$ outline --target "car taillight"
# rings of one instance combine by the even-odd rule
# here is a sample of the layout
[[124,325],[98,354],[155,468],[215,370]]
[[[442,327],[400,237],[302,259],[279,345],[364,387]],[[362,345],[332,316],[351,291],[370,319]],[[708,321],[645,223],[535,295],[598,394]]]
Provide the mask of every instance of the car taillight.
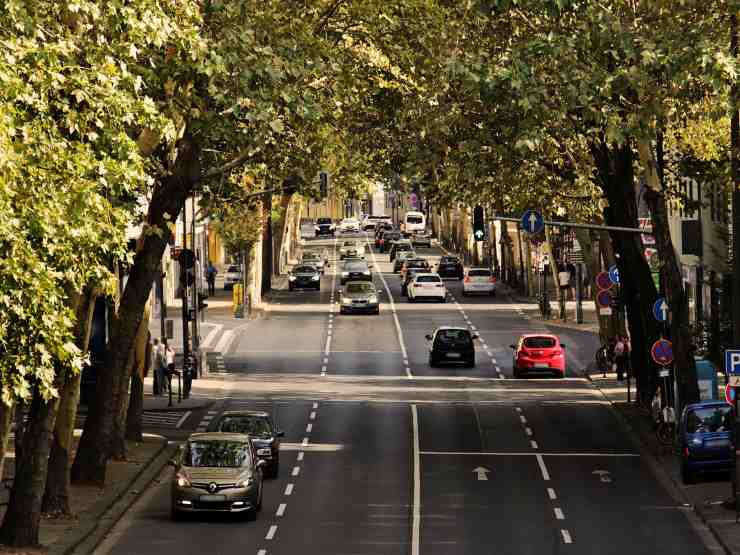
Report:
[[470,276],[466,276],[464,279],[465,284],[466,283],[470,283],[471,281]]
[[495,277],[491,276],[489,279],[489,282],[492,283],[496,283],[496,281],[497,281]]
[[444,284],[440,284],[442,283],[438,284],[435,286],[439,288],[444,287]]

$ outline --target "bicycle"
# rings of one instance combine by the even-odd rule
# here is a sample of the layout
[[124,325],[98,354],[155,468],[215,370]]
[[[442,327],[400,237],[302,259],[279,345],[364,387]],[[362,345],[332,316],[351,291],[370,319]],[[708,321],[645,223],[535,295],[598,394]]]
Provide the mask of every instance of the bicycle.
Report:
[[665,445],[672,445],[675,440],[676,425],[675,410],[671,406],[667,406],[662,409],[655,433],[658,440]]

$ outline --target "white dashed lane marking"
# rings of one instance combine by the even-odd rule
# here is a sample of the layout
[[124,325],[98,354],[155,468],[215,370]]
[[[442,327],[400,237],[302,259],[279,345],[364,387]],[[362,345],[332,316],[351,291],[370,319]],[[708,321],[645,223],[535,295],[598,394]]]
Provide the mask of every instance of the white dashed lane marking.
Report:
[[276,514],[277,517],[282,517],[284,514],[287,507],[288,506],[284,503],[281,503],[278,507]]
[[295,477],[299,475],[301,470],[299,466],[294,466],[292,470],[292,471],[291,475]]
[[552,488],[547,488],[548,495],[551,500],[556,500],[557,498],[557,496],[554,489]]
[[275,536],[277,532],[278,526],[276,525],[271,525],[265,537],[266,540],[272,540]]
[[572,538],[568,530],[563,529],[562,531],[561,529],[561,535],[565,544],[571,544],[572,542]]
[[292,495],[294,488],[294,484],[290,483],[286,485],[286,487],[284,493],[285,496],[289,496]]

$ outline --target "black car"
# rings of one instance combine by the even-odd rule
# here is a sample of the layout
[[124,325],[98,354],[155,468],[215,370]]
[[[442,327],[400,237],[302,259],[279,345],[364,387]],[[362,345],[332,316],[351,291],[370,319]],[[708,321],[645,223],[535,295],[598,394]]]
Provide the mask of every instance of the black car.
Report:
[[452,256],[443,256],[438,263],[437,272],[442,278],[454,278],[462,280],[464,276],[464,270],[463,265],[459,258]]
[[430,272],[431,270],[430,266],[426,259],[422,258],[406,258],[401,266],[400,271],[400,278],[402,282],[405,280],[406,274],[409,269],[422,269],[426,272]]
[[467,328],[457,327],[445,326],[437,329],[434,334],[425,336],[429,343],[429,366],[434,367],[444,363],[462,363],[464,367],[469,368],[475,367],[475,352],[474,341],[478,339],[478,335],[470,332]]
[[327,235],[334,236],[335,232],[335,227],[333,223],[331,218],[318,218],[316,222],[315,229],[315,234],[317,237],[323,235]]
[[350,281],[372,281],[372,276],[369,265],[363,261],[351,261],[344,264],[341,274],[341,284],[343,285]]
[[393,262],[398,252],[406,251],[411,252],[414,250],[411,242],[407,240],[401,239],[402,240],[393,241],[390,248],[389,253],[389,257],[391,262]]
[[280,438],[284,436],[284,432],[278,430],[269,413],[262,411],[224,411],[221,415],[210,427],[212,431],[249,434],[258,458],[265,461],[266,465],[264,471],[266,477],[277,478],[279,471],[280,447]]
[[289,290],[292,291],[298,288],[320,290],[320,272],[317,266],[305,264],[301,265],[295,266],[289,274]]
[[402,278],[401,291],[401,296],[407,296],[408,288],[409,283],[410,283],[415,275],[419,273],[424,273],[428,272],[428,269],[417,267],[408,268]]
[[402,239],[402,234],[398,231],[391,230],[389,231],[384,231],[379,240],[379,244],[378,246],[381,253],[384,253],[389,251],[393,243],[394,242]]

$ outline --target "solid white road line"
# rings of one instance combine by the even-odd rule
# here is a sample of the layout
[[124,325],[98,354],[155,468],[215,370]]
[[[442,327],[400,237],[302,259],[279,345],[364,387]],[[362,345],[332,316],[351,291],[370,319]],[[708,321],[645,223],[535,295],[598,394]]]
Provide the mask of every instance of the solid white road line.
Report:
[[413,505],[412,522],[411,555],[419,555],[420,547],[420,530],[421,512],[420,505],[421,500],[420,461],[419,424],[417,407],[415,403],[411,405],[412,417],[413,451]]
[[275,537],[278,527],[277,525],[271,525],[265,537],[266,540],[271,540]]
[[550,476],[544,461],[542,454],[536,454],[536,458],[542,474],[543,478],[544,481],[548,481],[550,480]]
[[555,491],[553,488],[547,488],[548,495],[551,500],[556,500],[557,498]]
[[209,348],[212,342],[214,341],[218,334],[223,328],[223,324],[214,324],[214,329],[210,331],[203,341],[201,345],[204,348]]
[[285,496],[290,496],[292,493],[294,488],[294,484],[290,483],[286,485],[286,487],[284,493]]
[[183,415],[178,421],[175,427],[177,429],[179,429],[185,421],[190,415],[192,411],[188,411],[183,414]]
[[572,538],[568,530],[562,529],[561,532],[562,537],[565,544],[571,544],[572,542]]
[[556,518],[558,520],[565,520],[565,517],[563,512],[561,508],[557,507],[556,506],[553,510]]
[[544,457],[548,456],[553,457],[590,457],[621,458],[623,457],[636,458],[641,456],[635,453],[625,453],[571,452],[546,452],[542,453],[522,452],[502,452],[466,451],[421,451],[420,455],[437,456],[529,456]]
[[282,517],[284,514],[287,507],[288,506],[284,503],[281,503],[278,507],[276,514],[277,517]]
[[294,466],[292,470],[292,471],[291,475],[294,476],[294,477],[299,475],[300,473],[300,467],[298,466]]

